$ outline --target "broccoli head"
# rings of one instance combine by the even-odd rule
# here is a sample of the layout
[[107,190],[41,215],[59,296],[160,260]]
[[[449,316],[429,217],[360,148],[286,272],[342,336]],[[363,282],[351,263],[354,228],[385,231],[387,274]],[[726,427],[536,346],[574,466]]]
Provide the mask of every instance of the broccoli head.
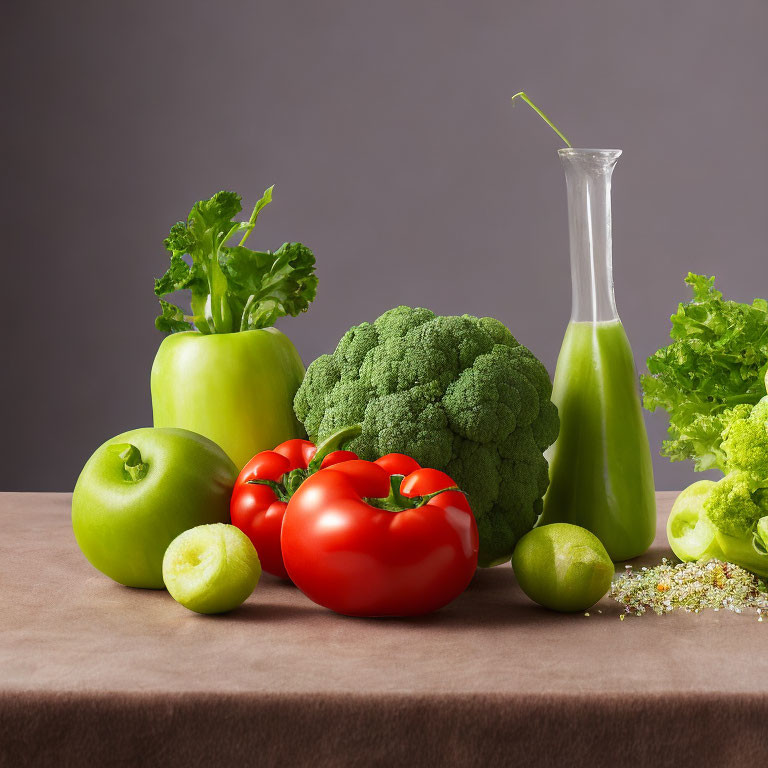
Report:
[[423,465],[446,471],[467,494],[476,519],[480,538],[479,564],[485,567],[509,560],[518,539],[533,527],[542,509],[542,498],[548,486],[548,466],[542,452],[555,441],[560,426],[556,408],[551,401],[551,381],[543,364],[496,319],[468,316],[438,316],[426,309],[401,306],[384,313],[376,321],[352,327],[342,338],[333,354],[320,356],[309,367],[293,404],[311,439],[319,442],[342,427],[360,423],[363,432],[348,448],[369,461],[391,452],[407,453]]

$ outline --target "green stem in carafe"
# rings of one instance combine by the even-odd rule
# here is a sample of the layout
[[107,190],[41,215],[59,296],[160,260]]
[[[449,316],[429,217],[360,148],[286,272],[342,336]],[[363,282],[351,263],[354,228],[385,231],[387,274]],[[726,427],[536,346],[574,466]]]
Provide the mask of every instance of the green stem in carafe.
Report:
[[512,96],[511,100],[514,105],[515,99],[519,98],[531,107],[552,129],[563,141],[569,149],[572,146],[570,142],[545,113],[528,97],[526,93],[521,91]]

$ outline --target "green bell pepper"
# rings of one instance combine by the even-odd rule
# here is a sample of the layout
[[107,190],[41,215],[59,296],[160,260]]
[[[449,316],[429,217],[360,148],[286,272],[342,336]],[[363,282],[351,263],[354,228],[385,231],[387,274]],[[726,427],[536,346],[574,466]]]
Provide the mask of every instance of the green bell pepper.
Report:
[[[172,262],[164,276],[155,281],[155,293],[160,297],[187,288],[191,293],[191,314],[187,314],[179,307],[160,298],[162,312],[155,322],[158,329],[172,334],[161,343],[152,367],[151,384],[154,425],[158,427],[179,427],[202,434],[220,445],[239,469],[255,454],[289,439],[302,436],[304,431],[293,412],[292,401],[305,373],[296,348],[286,336],[272,326],[277,317],[305,312],[316,293],[315,259],[311,251],[300,243],[286,243],[276,251],[253,251],[244,246],[262,208],[271,201],[271,186],[255,207],[248,222],[232,221],[241,208],[239,195],[224,191],[194,205],[186,222],[177,222],[164,242]],[[238,245],[226,244],[237,233],[244,233]]]
[[151,385],[154,425],[158,427],[181,427],[204,435],[222,447],[239,470],[258,452],[269,449],[286,440],[305,435],[293,412],[292,401],[305,373],[302,362],[291,340],[274,327],[231,334],[204,335],[194,332],[177,333],[163,340],[152,367]]
[[724,555],[718,541],[717,529],[703,511],[704,501],[716,483],[710,480],[700,480],[691,485],[679,494],[674,503],[667,522],[667,532],[668,542],[675,555],[682,561],[694,561],[702,559],[724,559]]

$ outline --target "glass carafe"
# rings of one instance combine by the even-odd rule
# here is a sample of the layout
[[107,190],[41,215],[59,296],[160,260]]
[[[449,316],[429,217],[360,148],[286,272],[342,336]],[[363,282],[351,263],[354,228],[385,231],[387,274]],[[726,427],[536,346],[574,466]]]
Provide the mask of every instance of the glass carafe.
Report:
[[638,556],[648,548],[655,536],[656,516],[654,484],[649,444],[642,416],[637,373],[628,339],[617,313],[613,289],[611,227],[611,176],[621,150],[583,149],[563,149],[559,151],[567,182],[572,288],[572,313],[558,358],[552,398],[559,410],[561,425],[558,440],[549,452],[550,480],[540,525],[555,522],[568,522],[588,528],[602,541],[614,562]]

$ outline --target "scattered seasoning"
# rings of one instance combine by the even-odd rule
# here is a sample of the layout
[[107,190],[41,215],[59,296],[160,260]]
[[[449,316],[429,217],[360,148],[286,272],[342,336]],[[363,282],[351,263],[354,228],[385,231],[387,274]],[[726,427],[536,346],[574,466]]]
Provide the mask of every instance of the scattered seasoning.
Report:
[[759,622],[763,622],[763,614],[768,612],[768,583],[736,565],[716,560],[674,564],[663,558],[661,564],[651,568],[643,567],[637,572],[628,564],[624,572],[612,582],[610,595],[624,606],[624,614],[619,615],[622,621],[627,614],[640,616],[650,609],[660,616],[678,608],[695,614],[705,609],[725,609],[738,613],[755,609]]

